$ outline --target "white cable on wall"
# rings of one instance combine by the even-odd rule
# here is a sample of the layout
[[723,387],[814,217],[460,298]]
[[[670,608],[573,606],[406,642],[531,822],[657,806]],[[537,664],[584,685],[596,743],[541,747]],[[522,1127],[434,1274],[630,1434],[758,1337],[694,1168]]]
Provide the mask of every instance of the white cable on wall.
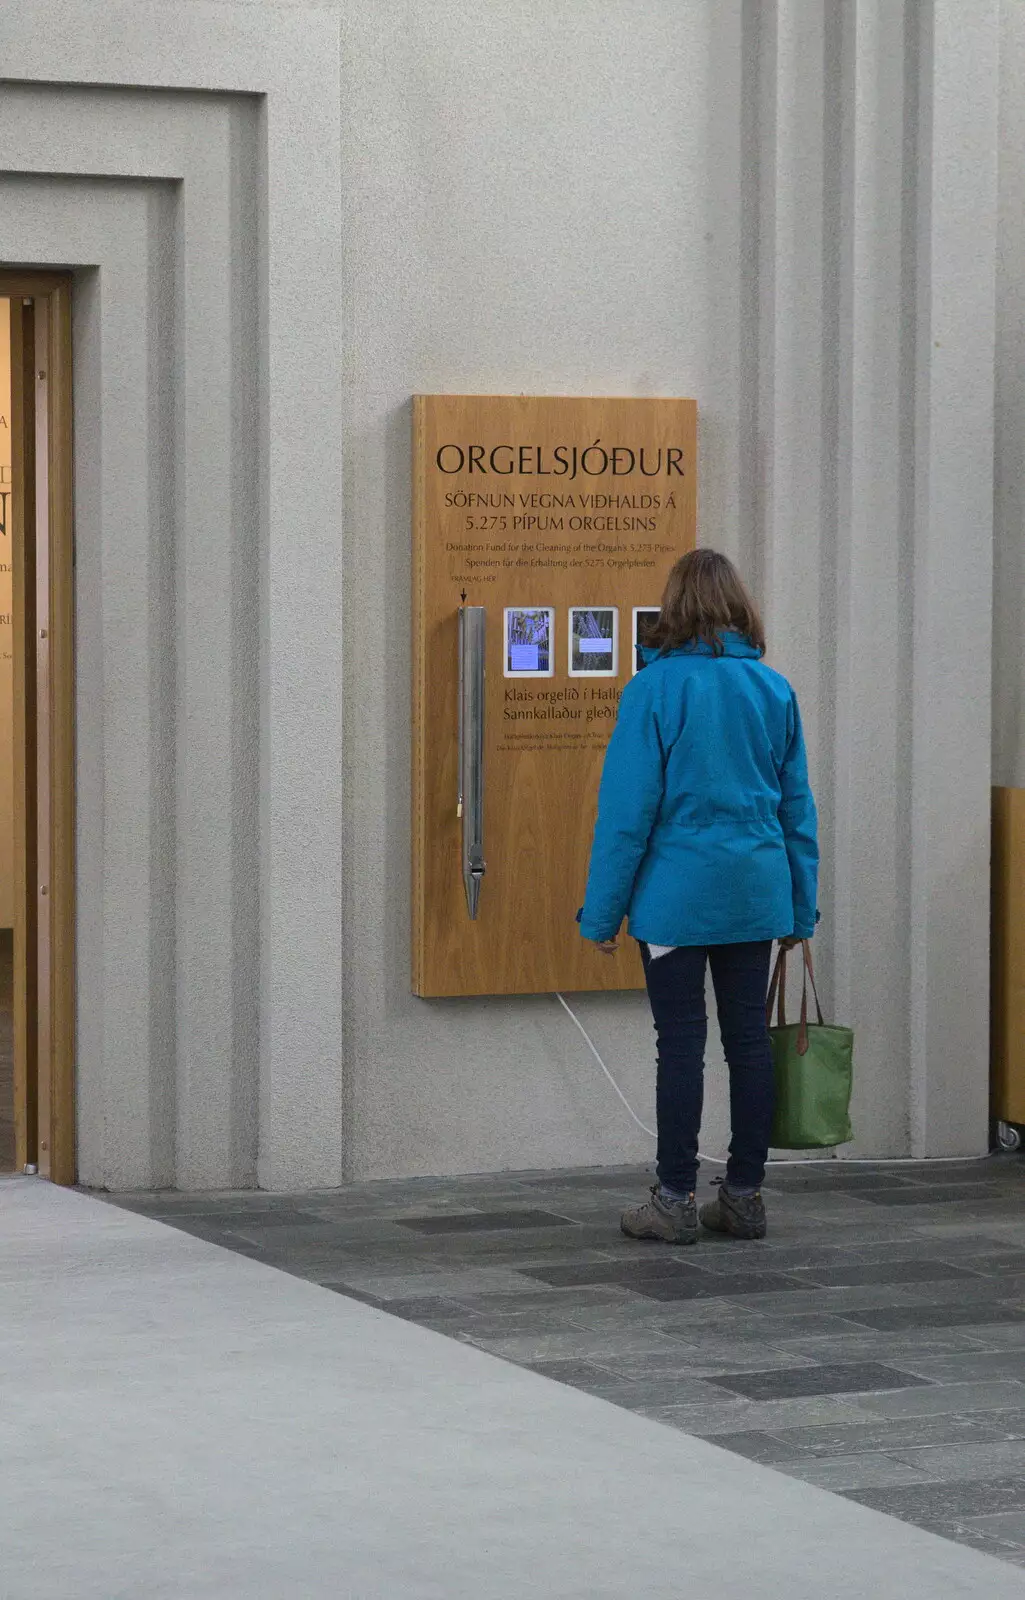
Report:
[[[988,1154],[980,1156],[937,1158],[852,1158],[832,1156],[807,1159],[786,1158],[769,1161],[768,1166],[794,1166],[843,1164],[872,1166],[938,1164],[960,1164],[991,1159]],[[657,1139],[657,1134],[638,1117],[604,1061],[587,1030],[561,993],[556,992],[555,996],[580,1032],[603,1073],[635,1124],[652,1139]],[[707,1155],[699,1151],[699,1159],[716,1165],[725,1166],[726,1160]]]
[[582,1035],[604,1074],[635,1124],[651,1138],[657,1139],[657,1134],[643,1123],[633,1110],[601,1056],[587,1031],[561,993],[555,993],[557,998]]

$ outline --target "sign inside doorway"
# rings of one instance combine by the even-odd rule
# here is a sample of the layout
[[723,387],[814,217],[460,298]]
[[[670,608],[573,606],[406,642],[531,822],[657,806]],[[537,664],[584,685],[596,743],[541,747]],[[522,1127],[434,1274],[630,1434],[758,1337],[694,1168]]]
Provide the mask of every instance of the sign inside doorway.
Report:
[[423,997],[641,988],[640,964],[631,946],[608,960],[579,937],[574,920],[583,892],[601,766],[623,688],[638,667],[638,644],[674,562],[696,542],[696,403],[689,399],[555,398],[496,396],[416,396],[413,403],[413,991]]

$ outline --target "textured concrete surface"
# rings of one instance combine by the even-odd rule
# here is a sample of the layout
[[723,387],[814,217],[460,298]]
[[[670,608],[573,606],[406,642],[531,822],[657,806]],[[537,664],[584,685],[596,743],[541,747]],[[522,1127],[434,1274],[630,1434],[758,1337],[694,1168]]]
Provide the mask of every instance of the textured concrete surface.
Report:
[[0,1490],[5,1507],[1,1591],[10,1600],[56,1591],[87,1600],[366,1600],[405,1594],[416,1600],[460,1600],[527,1595],[624,1600],[666,1588],[667,1574],[685,1574],[688,1591],[727,1600],[892,1597],[1020,1596],[1025,1576],[989,1558],[782,1476],[487,1354],[126,1211],[27,1178],[0,1183],[0,1366],[4,1374]]

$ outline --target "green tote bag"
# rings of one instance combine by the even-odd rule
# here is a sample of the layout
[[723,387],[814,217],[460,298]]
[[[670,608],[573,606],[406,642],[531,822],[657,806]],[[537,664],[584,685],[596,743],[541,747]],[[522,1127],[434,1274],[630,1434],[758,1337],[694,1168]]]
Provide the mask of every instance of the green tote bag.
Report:
[[[803,941],[803,987],[799,1024],[787,1025],[785,1011],[786,951],[779,952],[768,995],[767,1017],[774,1061],[776,1101],[770,1145],[777,1149],[816,1149],[836,1146],[850,1141],[853,1136],[849,1112],[853,1064],[853,1030],[824,1023],[817,993],[809,941]],[[810,978],[818,1022],[808,1023],[808,985]],[[777,1008],[776,1026],[771,1019],[774,1003]]]

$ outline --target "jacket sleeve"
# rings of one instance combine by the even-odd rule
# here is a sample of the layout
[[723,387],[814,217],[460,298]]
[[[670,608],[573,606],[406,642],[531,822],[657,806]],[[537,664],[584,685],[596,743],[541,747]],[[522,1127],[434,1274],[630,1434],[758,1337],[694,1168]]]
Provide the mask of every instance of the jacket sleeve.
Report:
[[793,933],[802,938],[812,938],[818,920],[817,899],[819,854],[816,806],[809,783],[807,759],[800,713],[796,697],[793,693],[788,721],[790,734],[788,746],[780,773],[781,801],[779,812],[792,879],[795,923]]
[[585,901],[580,920],[581,935],[594,941],[615,937],[627,912],[637,874],[664,794],[664,756],[652,691],[643,683],[648,674],[640,674],[624,691],[603,768]]

